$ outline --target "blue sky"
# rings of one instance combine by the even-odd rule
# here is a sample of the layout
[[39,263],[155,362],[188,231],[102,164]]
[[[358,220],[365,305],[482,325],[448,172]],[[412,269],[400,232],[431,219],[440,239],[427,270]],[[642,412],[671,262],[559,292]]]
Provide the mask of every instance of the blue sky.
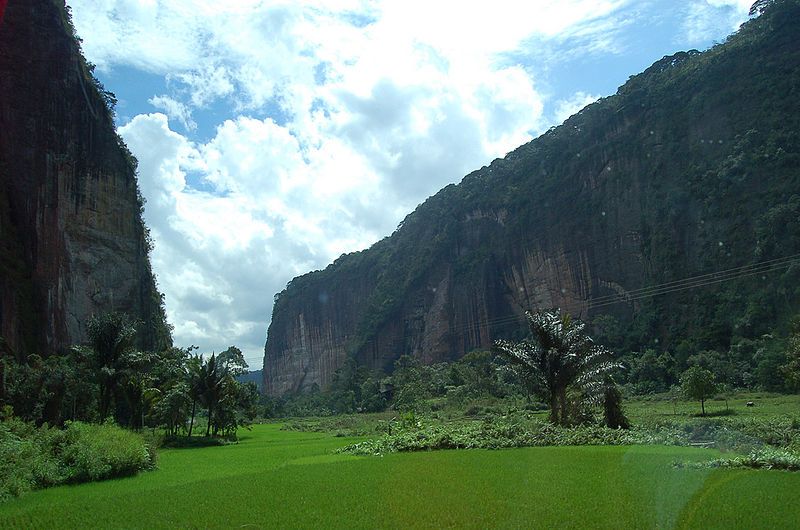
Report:
[[97,65],[96,76],[118,97],[117,129],[139,161],[140,188],[148,201],[144,217],[155,239],[153,263],[179,346],[194,344],[209,352],[239,345],[252,368],[260,368],[273,298],[293,276],[324,267],[341,254],[362,249],[392,232],[403,217],[432,193],[540,134],[600,96],[612,95],[619,85],[665,55],[692,48],[703,49],[722,41],[746,19],[750,0],[551,0],[460,2],[373,0],[286,1],[243,0],[225,3],[209,0],[67,0],[87,59]]

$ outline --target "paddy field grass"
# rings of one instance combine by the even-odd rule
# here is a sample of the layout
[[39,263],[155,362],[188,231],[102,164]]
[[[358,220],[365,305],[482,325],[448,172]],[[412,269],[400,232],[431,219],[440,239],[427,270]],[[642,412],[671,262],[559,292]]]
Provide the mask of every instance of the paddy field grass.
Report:
[[711,459],[719,454],[711,449],[650,446],[612,447],[554,447],[501,450],[472,450],[390,454],[378,458],[333,454],[334,449],[359,440],[322,433],[282,431],[277,423],[243,431],[239,445],[161,451],[158,469],[130,478],[41,490],[0,506],[0,528],[471,528],[502,527],[559,528],[796,528],[800,517],[800,474],[767,470],[675,469],[673,461]]

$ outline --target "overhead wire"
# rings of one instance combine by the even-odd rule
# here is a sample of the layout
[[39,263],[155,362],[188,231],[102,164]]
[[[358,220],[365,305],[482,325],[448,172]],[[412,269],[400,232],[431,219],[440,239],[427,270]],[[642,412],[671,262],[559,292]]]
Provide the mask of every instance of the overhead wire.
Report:
[[[591,310],[623,303],[632,303],[636,301],[686,290],[696,289],[759,274],[768,274],[800,264],[800,254],[793,255],[701,274],[619,293],[589,299],[584,302],[573,302],[564,309],[570,310],[581,309]],[[493,318],[470,322],[454,329],[449,327],[448,331],[455,333],[463,333],[471,330],[483,328],[487,329],[501,325],[525,320],[525,315],[516,313]],[[365,341],[361,347],[380,343],[383,347],[404,346],[408,343],[404,337],[387,341],[376,341],[372,339]],[[344,334],[327,339],[338,342],[349,339],[352,334]],[[436,322],[434,330],[439,331],[444,322]]]

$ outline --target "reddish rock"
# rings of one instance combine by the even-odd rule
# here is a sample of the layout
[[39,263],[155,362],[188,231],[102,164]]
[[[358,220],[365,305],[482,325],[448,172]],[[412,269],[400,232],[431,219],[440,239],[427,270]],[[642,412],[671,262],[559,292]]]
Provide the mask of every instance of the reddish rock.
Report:
[[149,265],[146,231],[141,216],[134,160],[116,133],[106,99],[82,56],[62,0],[28,0],[8,3],[0,30],[0,255],[0,335],[14,352],[49,354],[85,340],[85,323],[92,314],[118,310],[143,321],[139,346],[152,349],[169,342],[160,300]]

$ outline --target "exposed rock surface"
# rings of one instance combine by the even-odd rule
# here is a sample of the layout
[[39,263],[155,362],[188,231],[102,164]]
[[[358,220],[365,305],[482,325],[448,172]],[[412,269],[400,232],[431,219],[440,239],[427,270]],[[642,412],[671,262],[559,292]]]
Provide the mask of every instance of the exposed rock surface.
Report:
[[685,290],[662,289],[659,296],[627,296],[636,290],[712,271],[719,271],[800,253],[796,216],[800,209],[800,154],[798,98],[800,94],[800,4],[787,0],[749,23],[725,43],[703,53],[692,51],[666,57],[622,86],[616,95],[598,101],[540,137],[439,192],[413,211],[393,234],[367,250],[340,257],[326,269],[295,278],[277,298],[265,348],[264,377],[266,391],[273,396],[327,384],[348,355],[371,368],[388,370],[401,354],[411,354],[429,363],[457,358],[475,348],[486,348],[497,338],[519,338],[524,331],[520,317],[525,309],[560,307],[587,320],[608,313],[641,338],[640,346],[674,347],[681,339],[706,348],[723,347],[732,334],[759,334],[755,321],[773,318],[772,294],[786,286],[785,309],[797,306],[797,268],[749,276],[718,284],[709,281]]
[[29,0],[9,2],[0,26],[0,333],[7,347],[20,354],[33,353],[49,354],[85,340],[85,323],[92,314],[118,310],[144,322],[139,337],[140,347],[152,349],[170,342],[161,303],[148,260],[148,241],[140,212],[142,206],[135,173],[135,161],[115,132],[107,101],[109,97],[96,82],[80,52],[63,0]]

